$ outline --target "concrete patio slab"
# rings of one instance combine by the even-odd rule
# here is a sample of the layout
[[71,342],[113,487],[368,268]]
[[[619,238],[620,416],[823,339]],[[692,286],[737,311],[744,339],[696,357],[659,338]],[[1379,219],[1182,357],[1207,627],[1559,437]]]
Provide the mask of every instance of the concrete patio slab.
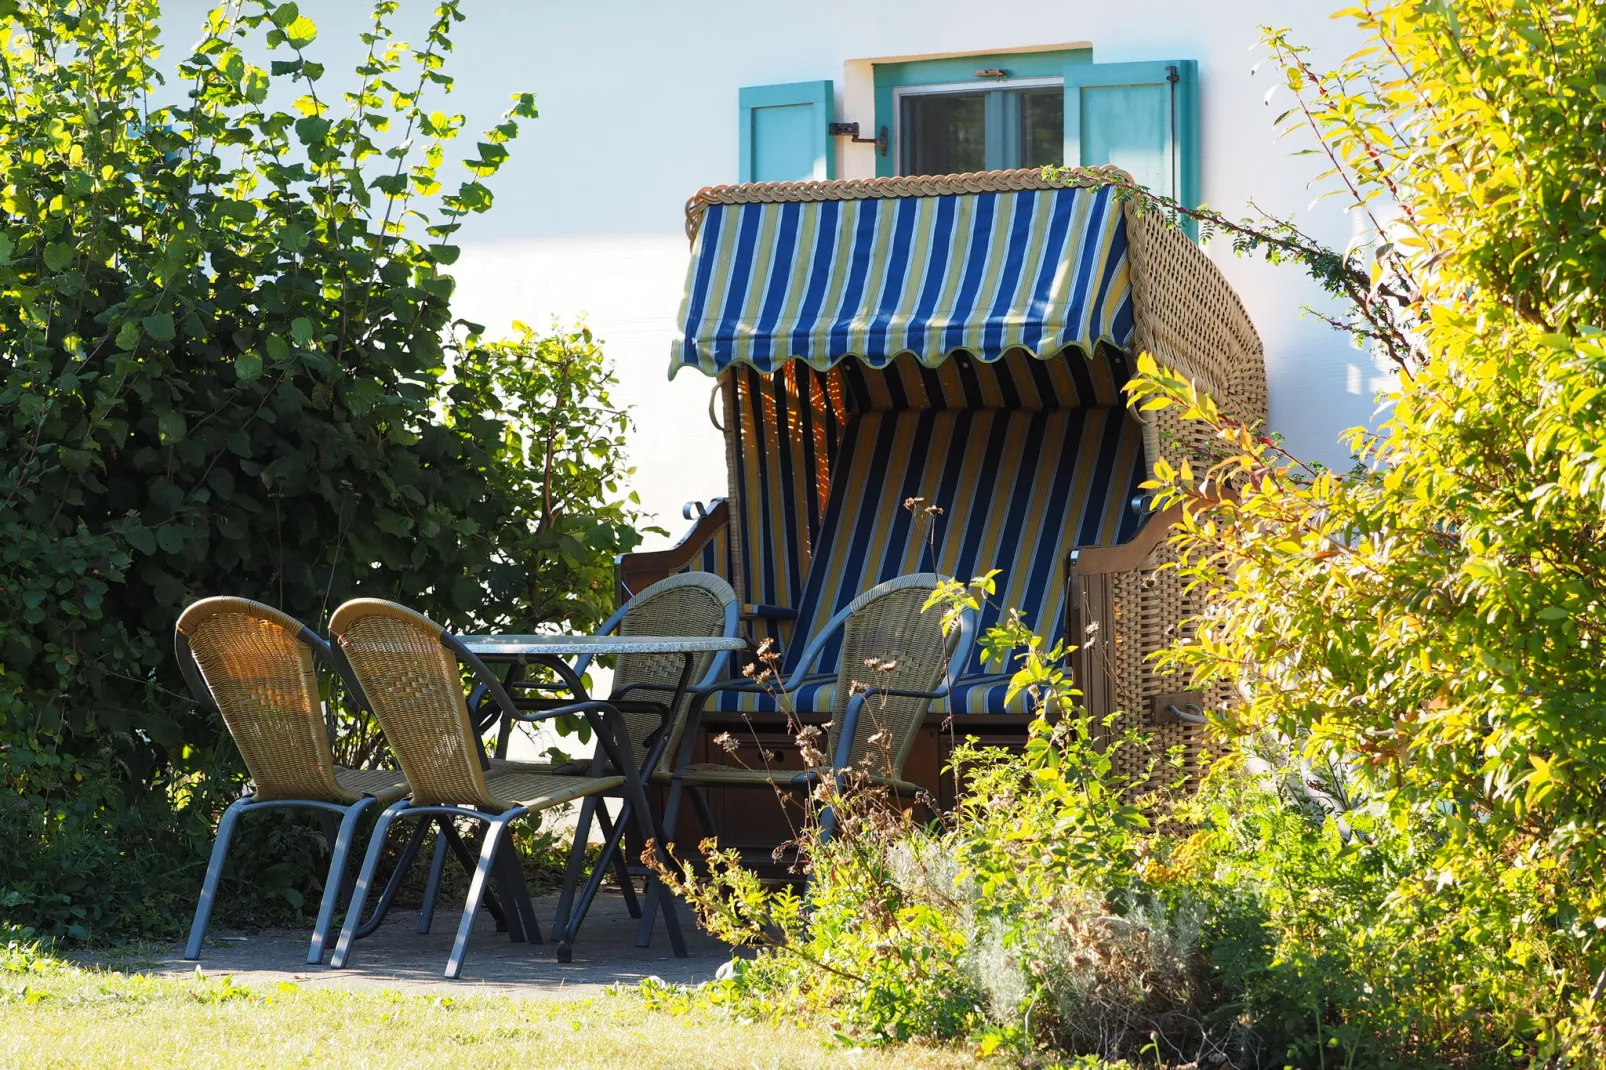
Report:
[[[673,956],[660,918],[650,948],[635,947],[636,924],[618,893],[600,893],[574,945],[572,963],[556,962],[553,944],[513,944],[504,933],[497,933],[491,916],[482,910],[469,945],[461,979],[449,982],[442,975],[461,913],[441,904],[430,935],[416,934],[417,910],[394,909],[377,932],[354,945],[347,967],[340,970],[305,963],[310,930],[212,931],[198,963],[208,975],[232,975],[239,985],[267,987],[285,980],[304,987],[332,987],[434,994],[503,994],[531,998],[585,998],[612,984],[633,984],[651,975],[673,982],[690,983],[712,979],[719,967],[731,958],[730,948],[697,929],[683,906],[680,911],[689,949],[686,959]],[[134,956],[103,953],[75,956],[83,964],[169,976],[193,973],[197,963],[183,959],[181,944]],[[544,935],[549,935],[556,906],[555,895],[534,900]]]

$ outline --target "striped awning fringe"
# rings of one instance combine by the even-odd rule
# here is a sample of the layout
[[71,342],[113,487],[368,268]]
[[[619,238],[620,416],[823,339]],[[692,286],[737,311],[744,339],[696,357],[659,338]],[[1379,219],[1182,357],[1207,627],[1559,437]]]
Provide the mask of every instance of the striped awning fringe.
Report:
[[713,376],[734,365],[748,365],[769,374],[788,360],[802,360],[821,372],[850,356],[879,369],[906,352],[931,368],[961,350],[989,363],[1018,348],[1047,359],[1072,346],[1090,354],[1101,341],[1125,347],[1134,329],[1123,214],[1110,188],[1059,188],[803,202],[708,204],[694,246],[669,374],[689,365]]

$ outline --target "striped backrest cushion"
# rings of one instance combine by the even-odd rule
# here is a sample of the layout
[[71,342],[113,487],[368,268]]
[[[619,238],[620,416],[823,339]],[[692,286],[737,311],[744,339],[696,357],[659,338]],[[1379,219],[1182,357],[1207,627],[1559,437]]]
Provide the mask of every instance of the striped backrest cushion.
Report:
[[[1120,543],[1135,534],[1140,517],[1128,506],[1146,470],[1140,425],[1122,408],[1049,410],[912,410],[860,413],[849,422],[835,460],[830,492],[797,608],[800,616],[788,649],[788,671],[807,637],[863,590],[906,572],[934,571],[964,579],[999,567],[997,604],[1020,609],[1029,625],[1049,638],[1063,629],[1066,555],[1074,547]],[[837,647],[833,642],[819,668],[835,671]],[[938,508],[927,537],[921,509]],[[990,607],[980,623],[983,629],[997,623],[998,610]],[[967,672],[982,672],[978,656]],[[916,497],[922,501],[910,510],[903,503]]]

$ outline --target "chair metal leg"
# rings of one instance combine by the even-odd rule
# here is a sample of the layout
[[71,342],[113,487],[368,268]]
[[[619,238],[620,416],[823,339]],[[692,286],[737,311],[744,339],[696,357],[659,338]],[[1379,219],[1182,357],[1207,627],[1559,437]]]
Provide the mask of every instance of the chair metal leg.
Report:
[[[662,900],[670,894],[655,874],[649,874],[645,888],[645,905],[642,918],[638,927],[636,946],[644,948],[649,946],[656,916]],[[673,837],[677,828],[682,800],[685,794],[692,792],[695,806],[701,797],[701,791],[694,785],[689,785],[679,779],[671,783],[666,803],[664,818],[666,835]],[[709,814],[710,822],[704,827],[705,836],[715,835]],[[706,800],[702,800],[699,810],[707,806]]]
[[[512,943],[526,943],[526,932],[524,922],[524,913],[518,901],[519,895],[514,882],[516,877],[510,871],[508,846],[512,838],[510,832],[498,845],[492,860],[489,878],[492,886],[500,892],[506,906],[508,936]],[[522,885],[522,874],[517,874],[517,880]]]
[[[650,840],[660,864],[667,866],[672,864],[666,845],[666,836],[663,828],[654,826],[655,819],[639,780],[625,784],[625,789],[632,797],[627,800],[632,804],[643,850]],[[687,952],[678,914],[672,897],[660,897],[665,921],[673,953],[677,957],[686,957]],[[650,913],[644,911],[643,923],[650,939]],[[651,885],[656,886],[657,881],[649,879]],[[638,935],[638,946],[646,946],[641,943]]]
[[342,928],[337,944],[330,960],[330,967],[336,969],[343,968],[346,964],[360,921],[390,827],[406,810],[409,802],[404,799],[392,804],[382,812],[376,823]]
[[565,931],[561,934],[556,958],[561,962],[572,961],[572,944],[609,867],[610,859],[619,855],[620,841],[627,833],[631,810],[630,804],[626,803],[621,809],[619,820],[603,845],[602,852],[569,916]]
[[563,960],[564,950],[563,946],[569,929],[569,919],[584,863],[585,850],[588,844],[590,828],[598,806],[597,796],[588,796],[582,799],[574,835],[566,865],[564,880],[560,891],[553,928],[554,938],[559,944],[558,959]]
[[420,822],[405,846],[394,870],[388,880],[372,913],[366,921],[361,921],[355,935],[355,939],[363,939],[377,931],[387,914],[405,876],[415,860],[430,823],[427,818]]
[[467,944],[472,931],[473,924],[485,892],[500,841],[508,819],[504,817],[487,818],[487,827],[477,863],[475,867],[463,913],[444,974],[447,979],[457,979],[460,975]]
[[430,932],[448,847],[447,836],[444,826],[451,819],[443,816],[436,819],[436,838],[417,928],[417,934],[425,935]]
[[242,814],[251,804],[251,798],[238,799],[228,807],[220,821],[216,838],[209,862],[184,955],[185,959],[194,960],[199,958],[201,948],[235,826]]
[[[710,838],[717,840],[718,834],[717,823],[705,793],[699,785],[687,785],[687,791],[697,812],[705,839]],[[676,831],[666,814],[666,834],[673,837]]]
[[502,889],[503,896],[512,908],[509,912],[510,931],[515,918],[518,924],[518,936],[513,938],[515,942],[526,941],[533,944],[543,943],[542,935],[525,879],[513,835],[510,829],[505,836],[498,852],[496,885]]
[[331,848],[331,858],[319,910],[308,953],[307,961],[310,966],[321,963],[330,926],[346,880],[348,856],[360,817],[376,800],[366,795],[347,808],[339,823]]
[[[630,868],[630,861],[624,854],[616,853],[613,857],[612,866],[630,917],[639,919],[641,915],[641,906],[635,891]],[[612,822],[605,805],[599,805],[596,812],[598,826],[606,841],[612,837]]]
[[[472,874],[476,865],[475,854],[468,849],[450,818],[443,818],[449,848],[458,859],[466,873]],[[495,920],[498,932],[507,932],[506,914],[498,899],[491,891],[487,889],[484,902],[487,909]]]

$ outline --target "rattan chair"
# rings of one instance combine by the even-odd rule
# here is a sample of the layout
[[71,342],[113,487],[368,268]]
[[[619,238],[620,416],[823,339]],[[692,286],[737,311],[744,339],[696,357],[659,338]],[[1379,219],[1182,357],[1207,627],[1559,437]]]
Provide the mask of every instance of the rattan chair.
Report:
[[[694,688],[708,688],[723,676],[726,658],[713,652],[695,657],[688,670],[683,654],[631,654],[618,657],[608,702],[620,710],[628,730],[631,752],[643,779],[670,784],[669,767],[685,727],[693,693],[689,691],[672,713],[667,704],[685,674]],[[732,588],[721,578],[708,572],[687,572],[657,582],[633,597],[604,623],[597,634],[649,636],[736,636],[740,625],[738,600]],[[618,848],[631,827],[630,812],[622,810],[617,821],[611,821],[598,795],[583,800],[557,911],[556,930],[561,952],[585,918],[605,872],[613,865],[631,916],[641,917],[631,881],[636,872]],[[603,850],[576,905],[575,892],[583,865],[593,819],[600,824],[604,838]],[[592,657],[585,654],[572,666],[575,677],[584,676]],[[707,803],[694,787],[694,802],[709,821]],[[512,730],[508,719],[503,717],[502,739]],[[639,857],[641,844],[631,844],[633,856]]]
[[[521,769],[511,764],[491,769],[471,722],[458,664],[467,665],[508,716],[520,716],[509,695],[488,668],[457,639],[421,615],[395,603],[362,598],[342,605],[330,619],[334,658],[346,666],[363,691],[412,787],[412,797],[392,803],[379,817],[330,966],[345,966],[390,825],[404,817],[469,818],[487,825],[445,976],[458,978],[472,927],[493,874],[508,901],[507,923],[513,941],[541,942],[541,936],[508,827],[517,818],[593,795],[631,788],[644,840],[655,836],[640,783],[624,756],[619,712],[602,702],[571,704],[552,712],[601,713],[609,730],[599,733],[599,749],[587,776]],[[682,936],[671,918],[670,932],[678,954],[685,954]],[[438,888],[433,869],[425,899],[432,902]],[[605,762],[613,762],[615,772],[605,772]]]
[[[700,785],[791,790],[808,797],[824,777],[834,777],[838,790],[845,790],[851,781],[871,784],[911,800],[923,790],[902,778],[902,769],[930,703],[944,697],[969,657],[975,629],[974,613],[964,612],[958,628],[945,636],[939,610],[922,608],[942,578],[933,572],[899,576],[860,594],[812,637],[790,677],[772,689],[756,682],[720,681],[699,689],[692,696],[672,768],[664,825],[673,836],[684,794]],[[810,683],[810,672],[833,642],[842,646],[825,751],[829,763],[797,772],[746,768],[691,761],[700,716],[707,699],[717,692],[778,690],[789,694]],[[637,941],[642,944],[650,933],[658,897],[653,887]],[[822,834],[829,835],[835,820],[828,807],[820,816]],[[706,836],[718,838],[711,814],[700,812]]]
[[[181,614],[174,633],[178,665],[200,703],[220,713],[242,756],[254,783],[251,792],[230,805],[221,819],[184,956],[198,959],[235,827],[244,815],[267,809],[289,808],[315,810],[325,817],[332,854],[307,959],[309,964],[319,964],[347,873],[347,861],[361,815],[374,804],[388,804],[407,795],[408,785],[401,773],[389,770],[354,770],[335,766],[319,694],[318,666],[335,668],[327,644],[303,624],[271,607],[242,598],[212,597],[194,603]],[[337,814],[338,828],[330,829]]]

